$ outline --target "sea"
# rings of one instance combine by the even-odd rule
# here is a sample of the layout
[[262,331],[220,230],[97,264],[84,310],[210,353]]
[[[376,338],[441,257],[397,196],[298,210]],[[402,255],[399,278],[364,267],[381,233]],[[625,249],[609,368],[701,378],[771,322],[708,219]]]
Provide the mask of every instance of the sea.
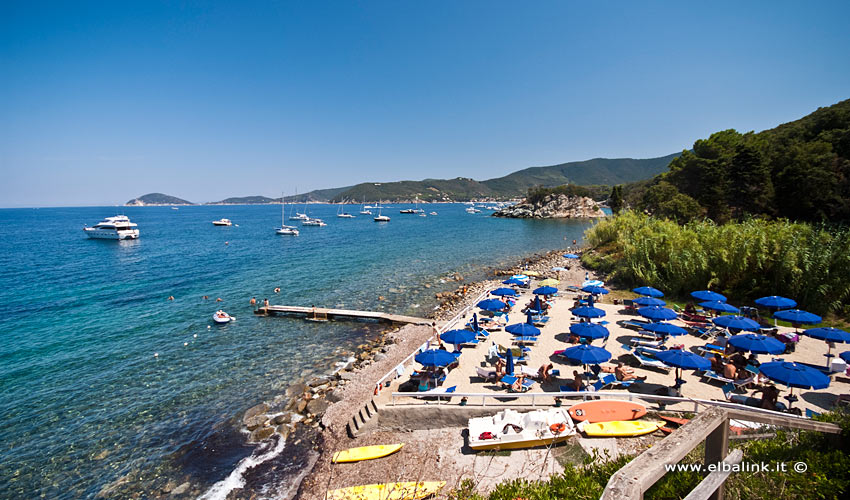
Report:
[[[591,222],[572,220],[529,220],[493,218],[488,210],[469,215],[464,204],[424,204],[428,217],[397,213],[408,204],[382,208],[390,223],[375,223],[370,216],[358,215],[360,206],[344,207],[358,216],[352,219],[337,218],[338,206],[312,204],[298,208],[327,221],[327,227],[301,227],[297,237],[274,234],[281,221],[281,205],[0,209],[0,306],[3,312],[0,373],[0,499],[154,497],[185,483],[205,498],[223,498],[234,488],[254,488],[260,497],[279,495],[304,464],[300,453],[288,453],[283,441],[259,446],[248,444],[239,424],[245,409],[280,396],[292,382],[328,372],[360,343],[379,334],[383,324],[341,321],[322,324],[291,318],[254,316],[250,298],[275,304],[336,307],[424,316],[435,310],[435,292],[456,288],[455,273],[468,282],[530,254],[566,247],[579,240]],[[125,214],[140,227],[141,239],[121,242],[87,239],[81,228],[117,214]],[[251,484],[246,470],[269,459],[276,459],[275,476],[262,478],[263,489]],[[212,314],[221,308],[237,318],[226,326],[213,323]],[[231,218],[233,227],[215,227],[210,221]]]

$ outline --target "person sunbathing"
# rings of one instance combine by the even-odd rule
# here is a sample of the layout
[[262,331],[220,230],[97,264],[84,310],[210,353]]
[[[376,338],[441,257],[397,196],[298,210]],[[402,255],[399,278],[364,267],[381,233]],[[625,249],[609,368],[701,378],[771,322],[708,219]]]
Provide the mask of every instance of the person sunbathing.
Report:
[[711,360],[711,369],[716,373],[720,373],[724,370],[722,357],[719,353],[715,353],[713,358]]
[[574,377],[572,385],[572,388],[577,392],[584,390],[583,376],[574,370],[573,373]]
[[723,370],[723,376],[734,381],[737,377],[737,370],[736,366],[732,363],[725,363]]
[[760,403],[760,407],[765,409],[774,410],[776,409],[777,402],[779,393],[778,389],[772,385],[768,385],[761,389],[755,392],[757,393],[762,392],[762,398]]
[[519,374],[516,376],[516,380],[511,386],[511,390],[515,391],[516,392],[521,392],[523,389],[523,383],[525,378],[525,374]]
[[543,364],[539,369],[537,375],[538,379],[542,382],[550,382],[553,378],[551,374],[550,375],[550,371],[554,366],[551,364]]
[[639,377],[634,374],[634,370],[624,366],[623,362],[619,362],[615,370],[615,375],[618,381],[641,380],[645,380],[647,376]]
[[506,366],[505,362],[501,359],[496,360],[495,369],[497,376],[497,378],[501,379],[506,373]]

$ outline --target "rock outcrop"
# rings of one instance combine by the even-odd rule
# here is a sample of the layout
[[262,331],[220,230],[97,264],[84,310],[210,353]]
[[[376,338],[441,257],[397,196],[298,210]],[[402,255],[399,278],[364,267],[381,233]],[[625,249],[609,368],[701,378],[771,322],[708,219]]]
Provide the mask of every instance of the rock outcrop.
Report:
[[537,203],[528,203],[527,201],[505,208],[494,213],[494,217],[547,219],[552,218],[587,218],[604,217],[605,214],[597,203],[590,198],[577,196],[569,196],[562,194],[549,194]]

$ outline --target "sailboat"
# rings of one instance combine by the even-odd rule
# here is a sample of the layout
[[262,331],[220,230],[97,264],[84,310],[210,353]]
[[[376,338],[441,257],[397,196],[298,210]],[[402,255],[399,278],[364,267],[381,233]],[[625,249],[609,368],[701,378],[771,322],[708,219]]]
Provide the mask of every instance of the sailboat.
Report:
[[423,214],[424,210],[420,208],[419,207],[419,201],[418,196],[415,200],[415,208],[410,209],[412,208],[404,209],[400,210],[399,213],[404,214]]
[[362,215],[372,215],[371,211],[367,205],[365,205],[365,198],[364,196],[363,204],[360,212],[358,212]]
[[[290,220],[298,220],[302,221],[309,220],[309,216],[306,213],[306,197],[305,199],[305,204],[304,213],[300,213],[296,211],[294,216],[290,216]],[[296,188],[295,198],[297,199],[297,190]],[[295,205],[295,201],[293,201],[293,206]]]
[[275,232],[280,235],[289,235],[298,236],[299,232],[297,228],[290,226],[285,225],[285,198],[282,192],[281,203],[281,227],[275,229]]
[[339,211],[338,209],[337,217],[342,218],[355,218],[355,216],[344,211],[344,201],[340,203]]
[[377,222],[387,222],[391,221],[389,216],[385,216],[381,214],[381,208],[380,203],[379,201],[377,206],[378,210],[378,215],[374,217],[374,221]]

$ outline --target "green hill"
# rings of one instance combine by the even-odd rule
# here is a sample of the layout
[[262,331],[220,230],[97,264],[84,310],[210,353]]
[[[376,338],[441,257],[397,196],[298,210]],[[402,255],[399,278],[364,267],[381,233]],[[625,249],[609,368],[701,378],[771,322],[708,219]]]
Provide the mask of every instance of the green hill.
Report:
[[714,133],[709,138],[696,141],[692,151],[684,151],[681,156],[670,163],[669,171],[658,176],[643,189],[633,189],[629,195],[633,205],[657,215],[684,221],[697,217],[706,216],[718,222],[745,218],[750,215],[808,221],[850,221],[850,99],[831,106],[819,109],[800,119],[758,133],[748,132],[743,134],[731,129]]
[[280,199],[271,198],[257,195],[256,196],[236,197],[231,197],[220,201],[207,203],[208,204],[262,204],[279,203]]
[[159,193],[150,193],[128,201],[125,205],[139,206],[154,205],[193,205],[194,203],[172,196]]
[[352,200],[370,200],[409,201],[418,198],[424,201],[460,201],[485,198],[507,199],[525,196],[529,188],[537,186],[550,187],[571,184],[587,186],[596,185],[616,185],[650,178],[666,170],[670,162],[681,154],[677,153],[662,157],[647,159],[606,159],[600,158],[551,166],[527,168],[502,177],[482,181],[461,177],[446,180],[434,179],[380,183],[362,183],[336,194],[331,201]]

